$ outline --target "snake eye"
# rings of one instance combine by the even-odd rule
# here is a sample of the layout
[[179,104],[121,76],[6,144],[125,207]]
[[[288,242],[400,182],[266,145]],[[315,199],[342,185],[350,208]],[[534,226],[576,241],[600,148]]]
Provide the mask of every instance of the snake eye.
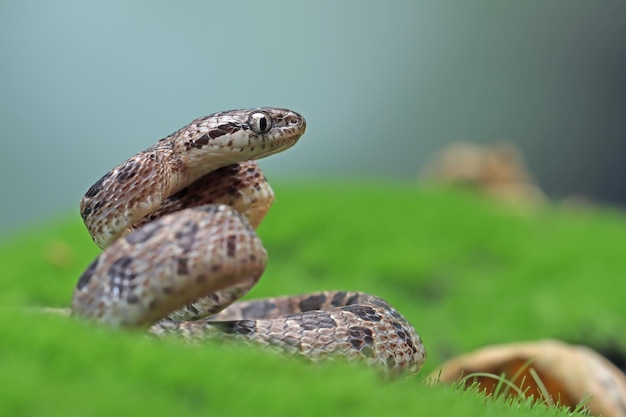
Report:
[[272,119],[267,113],[263,112],[252,112],[249,117],[247,123],[252,131],[258,134],[263,134],[268,132],[272,127]]

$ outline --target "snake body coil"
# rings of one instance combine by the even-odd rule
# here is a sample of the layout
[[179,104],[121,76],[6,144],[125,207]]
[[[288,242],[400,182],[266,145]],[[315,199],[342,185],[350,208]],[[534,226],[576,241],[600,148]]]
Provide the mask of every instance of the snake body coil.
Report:
[[395,309],[378,297],[356,292],[328,292],[233,303],[255,285],[264,270],[267,254],[255,230],[273,201],[273,193],[255,160],[279,152],[295,144],[307,127],[304,118],[293,111],[274,108],[257,108],[216,113],[196,120],[112,169],[90,188],[80,202],[81,215],[95,242],[105,250],[82,274],[74,292],[72,310],[74,314],[114,326],[147,327],[155,334],[178,333],[190,338],[234,337],[316,358],[341,355],[399,371],[418,372],[425,358],[425,350],[419,337],[411,326]]

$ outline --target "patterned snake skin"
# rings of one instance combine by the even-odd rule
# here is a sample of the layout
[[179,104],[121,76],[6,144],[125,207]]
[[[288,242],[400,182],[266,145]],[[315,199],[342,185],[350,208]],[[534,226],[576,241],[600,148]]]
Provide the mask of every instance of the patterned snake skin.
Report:
[[235,338],[300,354],[312,359],[339,356],[361,360],[394,372],[418,372],[426,356],[421,339],[408,322],[386,302],[378,297],[356,292],[326,292],[233,303],[255,286],[265,267],[267,254],[255,231],[273,201],[273,193],[255,160],[286,149],[294,145],[305,131],[306,123],[303,117],[289,109],[257,108],[216,113],[196,120],[115,167],[88,189],[80,204],[81,215],[93,239],[104,251],[83,273],[75,289],[72,304],[72,314],[113,326],[147,327],[156,335],[176,333],[192,339],[215,338]]

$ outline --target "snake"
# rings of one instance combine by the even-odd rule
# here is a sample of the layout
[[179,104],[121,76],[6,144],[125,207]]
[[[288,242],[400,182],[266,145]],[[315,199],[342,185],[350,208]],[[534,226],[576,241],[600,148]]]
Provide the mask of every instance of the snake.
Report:
[[72,299],[71,315],[116,328],[144,328],[157,337],[176,335],[189,340],[228,339],[299,355],[314,361],[336,357],[359,361],[395,374],[418,373],[427,355],[420,337],[407,319],[382,298],[358,291],[327,291],[246,301],[238,301],[259,281],[267,262],[267,252],[255,231],[274,200],[274,193],[256,160],[285,150],[296,144],[307,128],[304,117],[289,109],[262,107],[219,112],[197,119],[114,167],[91,186],[80,201],[80,214],[93,240],[103,251],[89,265],[78,279]]

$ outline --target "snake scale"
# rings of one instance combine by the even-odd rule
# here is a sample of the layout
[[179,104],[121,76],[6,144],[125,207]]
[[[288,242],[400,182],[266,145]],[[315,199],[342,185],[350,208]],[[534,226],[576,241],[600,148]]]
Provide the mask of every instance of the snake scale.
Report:
[[88,267],[79,279],[72,299],[72,314],[116,327],[146,327],[155,335],[178,334],[191,339],[234,338],[299,354],[312,359],[340,356],[360,360],[395,373],[418,372],[426,354],[420,338],[408,321],[385,301],[375,296],[357,292],[332,291],[238,302],[258,281],[265,268],[267,254],[255,231],[273,201],[274,194],[255,160],[284,150],[294,145],[305,132],[306,120],[296,112],[277,108],[257,108],[221,112],[199,118],[115,167],[89,188],[80,203],[81,216],[93,239],[104,250]]

